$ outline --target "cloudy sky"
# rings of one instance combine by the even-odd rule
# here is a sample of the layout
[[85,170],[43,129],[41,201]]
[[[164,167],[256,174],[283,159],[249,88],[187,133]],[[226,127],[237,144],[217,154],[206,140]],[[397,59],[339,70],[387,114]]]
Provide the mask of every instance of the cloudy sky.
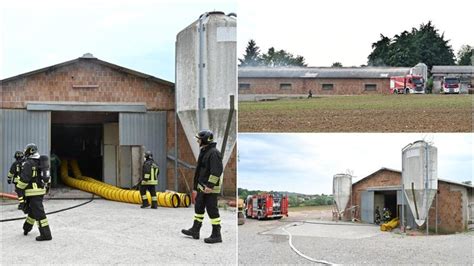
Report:
[[218,10],[226,13],[237,12],[237,1],[203,0],[154,0],[150,1],[122,0],[106,0],[98,1],[90,0],[72,1],[50,0],[3,0],[0,9],[0,80],[9,77],[78,58],[85,53],[91,53],[99,59],[161,78],[170,81],[174,81],[175,40],[177,33],[195,21],[203,12]]
[[367,63],[367,57],[371,51],[371,44],[379,40],[381,34],[391,37],[405,30],[409,30],[431,20],[440,33],[444,33],[456,53],[462,45],[467,44],[474,45],[474,37],[472,33],[474,1],[470,0],[456,0],[446,1],[442,0],[422,1],[403,0],[391,1],[369,0],[333,0],[329,1],[283,0],[264,1],[254,0],[239,0],[238,55],[241,59],[247,43],[251,39],[255,39],[262,52],[266,52],[272,46],[278,49],[284,49],[292,53],[304,56],[309,66],[329,66],[335,62],[340,62],[345,66],[357,66]]
[[472,180],[474,160],[472,149],[474,134],[450,134],[440,133],[436,134],[404,133],[305,133],[283,134],[242,134],[238,135],[238,187],[248,189],[271,190],[296,192],[308,194],[332,194],[332,179],[334,174],[341,173],[351,170],[354,176],[353,181],[357,181],[383,167],[401,170],[401,149],[411,142],[422,139],[433,143],[438,150],[438,178],[459,182]]

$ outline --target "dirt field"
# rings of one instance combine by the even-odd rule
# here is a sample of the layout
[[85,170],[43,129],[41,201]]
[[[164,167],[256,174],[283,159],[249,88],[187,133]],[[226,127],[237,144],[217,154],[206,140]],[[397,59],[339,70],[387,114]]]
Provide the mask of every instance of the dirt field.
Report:
[[294,99],[260,102],[239,102],[239,132],[471,132],[473,128],[473,111],[474,95],[361,95],[359,96],[341,96],[319,97],[308,99]]

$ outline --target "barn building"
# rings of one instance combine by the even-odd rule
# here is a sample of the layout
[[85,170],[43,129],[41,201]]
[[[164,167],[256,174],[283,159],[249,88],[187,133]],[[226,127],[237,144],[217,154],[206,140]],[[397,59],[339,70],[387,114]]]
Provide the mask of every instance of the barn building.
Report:
[[474,66],[433,66],[431,71],[433,79],[433,93],[439,93],[441,89],[442,83],[443,78],[448,77],[455,77],[459,78],[460,84],[460,93],[467,93],[473,88],[474,84]]
[[371,94],[390,94],[390,77],[409,74],[412,68],[374,67],[344,67],[340,68],[320,67],[240,67],[238,71],[238,88],[240,96],[251,95],[307,95],[310,90],[315,95],[348,95]]
[[[381,211],[383,207],[389,208],[393,217],[401,217],[402,203],[404,201],[405,217],[408,225],[415,229],[416,224],[408,206],[406,198],[402,199],[402,183],[401,172],[396,170],[386,168],[382,168],[377,171],[352,184],[352,205],[358,205],[353,217],[365,222],[370,223],[374,223],[374,212],[377,205]],[[438,191],[429,210],[429,219],[428,223],[431,230],[435,230],[436,224],[439,233],[448,233],[461,232],[467,230],[473,220],[473,210],[474,206],[473,186],[467,184],[459,183],[442,179],[438,179]],[[346,213],[346,218],[350,218],[351,213]]]
[[[178,174],[175,175],[174,151],[175,141],[175,92],[174,83],[103,61],[90,54],[86,54],[76,59],[1,80],[0,89],[1,102],[0,117],[0,172],[3,177],[0,183],[0,191],[7,192],[13,191],[13,186],[7,184],[6,178],[15,150],[22,150],[28,142],[37,144],[41,154],[48,154],[52,151],[61,158],[73,158],[78,159],[82,172],[103,182],[125,188],[131,188],[140,178],[143,151],[148,150],[153,151],[155,160],[160,167],[158,191],[163,191],[167,189],[185,192],[188,186],[192,188],[195,160],[190,146],[198,143],[188,143],[180,121],[177,128],[178,150]],[[224,173],[225,178],[223,190],[225,195],[235,195],[236,179],[235,148]]]

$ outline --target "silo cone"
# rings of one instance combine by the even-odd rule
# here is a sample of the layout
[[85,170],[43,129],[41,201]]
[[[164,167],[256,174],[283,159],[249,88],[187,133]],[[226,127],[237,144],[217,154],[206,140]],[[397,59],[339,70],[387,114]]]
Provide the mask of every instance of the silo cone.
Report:
[[336,205],[336,208],[338,212],[338,215],[341,215],[344,211],[350,199],[352,186],[352,176],[348,174],[336,174],[333,178],[333,193],[334,201]]
[[438,187],[437,168],[437,148],[423,141],[418,141],[406,146],[402,151],[402,176],[405,193],[410,209],[418,226],[423,225],[428,214],[430,207],[437,192]]
[[[195,138],[196,133],[204,129],[208,129],[214,132],[214,139],[217,143],[217,148],[224,154],[223,163],[225,167],[235,145],[236,137],[236,120],[237,104],[235,104],[237,88],[236,18],[231,15],[226,15],[221,12],[210,12],[201,15],[199,19],[177,34],[176,41],[176,90],[177,112],[194,155],[197,161],[199,153],[199,148]],[[222,148],[226,132],[228,132],[224,150]]]

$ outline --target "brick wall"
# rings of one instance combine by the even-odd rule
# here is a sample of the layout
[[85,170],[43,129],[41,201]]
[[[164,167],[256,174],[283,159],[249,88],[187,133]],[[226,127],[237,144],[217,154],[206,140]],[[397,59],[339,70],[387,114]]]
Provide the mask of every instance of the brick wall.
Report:
[[[463,211],[463,204],[467,205],[467,196],[462,194],[467,192],[466,188],[453,184],[440,181],[438,183],[438,229],[440,233],[451,233],[464,231],[466,224],[465,211]],[[401,173],[388,170],[381,170],[353,185],[352,189],[353,205],[361,206],[361,193],[370,187],[401,186]],[[429,212],[429,221],[430,229],[435,229],[435,213],[436,201],[434,199]],[[355,214],[355,218],[360,219],[360,210],[359,208]],[[347,220],[351,214],[345,214]],[[350,203],[346,206],[349,207]]]
[[[163,84],[126,73],[117,70],[98,63],[94,60],[85,59],[31,75],[0,84],[2,90],[1,108],[10,109],[25,109],[27,101],[64,101],[87,102],[108,102],[145,103],[148,111],[167,111],[167,150],[171,152],[174,148],[174,90],[172,86]],[[179,158],[195,166],[195,160],[180,123],[178,128]],[[230,181],[224,184],[227,194],[235,194],[236,188],[230,186],[236,183],[235,161],[236,157],[235,151],[229,161],[229,166],[226,170],[226,178]],[[168,189],[174,189],[174,162],[168,162],[167,169]],[[193,170],[182,170],[192,188]],[[78,85],[97,85],[97,88],[72,88]],[[179,185],[181,191],[186,191],[184,181],[179,181],[183,183]]]
[[[239,94],[307,94],[310,89],[314,95],[342,95],[365,94],[389,94],[390,79],[330,79],[286,78],[239,78],[239,84],[250,84],[249,89],[239,89]],[[365,91],[365,84],[376,84],[376,91]],[[292,89],[280,89],[280,84],[284,83],[291,84]],[[333,86],[331,90],[323,90],[323,84],[332,84]]]

